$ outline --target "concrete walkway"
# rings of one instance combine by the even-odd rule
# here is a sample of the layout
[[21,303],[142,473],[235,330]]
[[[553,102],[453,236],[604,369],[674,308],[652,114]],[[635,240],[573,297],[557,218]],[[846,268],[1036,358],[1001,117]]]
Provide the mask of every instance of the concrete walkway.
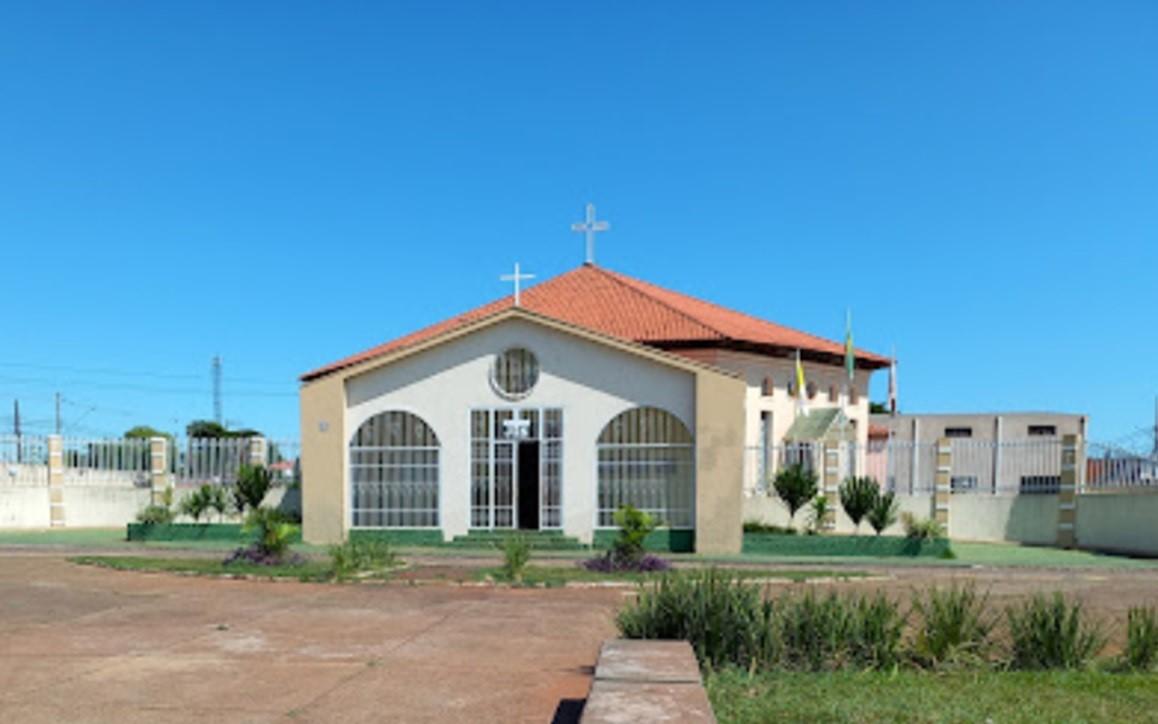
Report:
[[0,554],[0,721],[39,722],[427,722],[551,722],[562,702],[585,697],[601,641],[614,633],[613,614],[626,592],[601,589],[520,590],[431,586],[334,585],[224,580],[112,571],[71,564],[58,556]]

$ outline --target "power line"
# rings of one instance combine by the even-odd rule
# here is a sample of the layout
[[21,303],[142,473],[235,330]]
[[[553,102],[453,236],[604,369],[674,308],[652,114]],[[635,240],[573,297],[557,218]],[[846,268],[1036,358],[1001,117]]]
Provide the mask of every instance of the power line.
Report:
[[[78,380],[73,380],[65,384],[101,389],[145,392],[163,394],[204,396],[204,389],[184,388],[173,388],[126,383],[99,382]],[[60,386],[66,386],[59,379],[16,377],[5,375],[0,375],[0,381],[24,384]],[[247,390],[230,391],[232,396],[260,398],[297,397],[297,392],[282,392]]]
[[[199,381],[204,378],[201,374],[184,374],[164,373],[145,371],[136,371],[114,368],[84,367],[13,362],[0,362],[0,367],[20,368],[41,371],[51,371],[129,377],[142,377],[160,379],[190,381]],[[263,384],[280,384],[283,380],[269,378],[231,377],[230,381]]]

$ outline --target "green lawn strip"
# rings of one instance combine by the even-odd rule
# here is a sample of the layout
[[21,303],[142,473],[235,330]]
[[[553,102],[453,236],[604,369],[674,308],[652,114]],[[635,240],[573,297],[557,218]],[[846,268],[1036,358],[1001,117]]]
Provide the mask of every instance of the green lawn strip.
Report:
[[[531,565],[524,570],[522,585],[552,587],[565,585],[569,583],[638,583],[659,578],[663,573],[638,573],[634,572],[610,573],[591,571],[578,567],[543,566]],[[865,577],[864,572],[814,569],[803,569],[737,569],[733,571],[740,578],[753,580],[774,579],[801,582],[813,579],[843,579]],[[475,570],[475,580],[488,580],[503,581],[504,577],[500,568],[492,567]]]
[[961,672],[944,674],[912,671],[888,672],[791,673],[779,672],[749,676],[747,672],[728,671],[706,675],[707,690],[720,724],[741,724],[769,722],[1029,722],[1104,722],[1133,721],[1152,716],[1158,709],[1158,676],[1142,674],[1116,674],[1093,671],[1071,672]]
[[332,567],[328,560],[308,559],[298,564],[267,566],[241,562],[226,564],[219,558],[164,558],[137,556],[78,556],[70,558],[71,562],[120,570],[176,573],[211,576],[248,576],[264,578],[288,578],[298,580],[326,580],[331,577]]

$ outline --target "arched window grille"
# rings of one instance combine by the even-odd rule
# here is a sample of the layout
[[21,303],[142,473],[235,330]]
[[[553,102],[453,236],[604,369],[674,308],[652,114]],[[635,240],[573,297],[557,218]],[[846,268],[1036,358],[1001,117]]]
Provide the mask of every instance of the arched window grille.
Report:
[[656,517],[661,525],[687,529],[694,528],[694,441],[686,426],[673,414],[654,407],[640,407],[623,412],[611,420],[602,431],[597,441],[598,461],[598,527],[614,527],[613,515],[621,506],[629,504]]
[[432,429],[422,418],[404,411],[387,411],[371,417],[360,426],[350,442],[352,527],[439,527],[439,441]]

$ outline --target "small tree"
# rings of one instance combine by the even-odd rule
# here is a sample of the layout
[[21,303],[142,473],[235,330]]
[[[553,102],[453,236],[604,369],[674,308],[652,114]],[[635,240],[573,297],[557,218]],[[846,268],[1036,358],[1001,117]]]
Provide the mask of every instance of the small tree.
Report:
[[201,516],[206,514],[211,507],[211,503],[214,496],[211,485],[203,484],[200,488],[196,489],[181,500],[179,508],[180,512],[192,518],[195,522],[199,522]]
[[207,486],[209,490],[207,502],[208,508],[216,512],[218,515],[219,522],[224,520],[224,517],[229,508],[229,500],[225,488],[219,485]]
[[860,523],[876,504],[879,496],[880,487],[876,480],[870,477],[848,477],[841,484],[839,489],[840,503],[846,514],[854,524],[858,533]]
[[796,512],[816,496],[818,487],[817,475],[810,470],[806,470],[803,465],[798,463],[784,468],[777,472],[773,480],[773,488],[778,496],[789,509],[790,519],[790,526],[793,522]]
[[813,531],[819,533],[822,531],[828,516],[832,509],[830,502],[826,496],[820,495],[815,498],[811,504],[811,512],[810,523]]
[[648,535],[655,530],[657,524],[653,516],[630,505],[624,505],[614,512],[613,519],[619,530],[612,549],[612,554],[617,565],[624,567],[631,567],[637,564],[643,558],[645,550],[644,544]]
[[262,503],[272,484],[272,474],[263,466],[242,465],[239,469],[237,481],[233,491],[235,505],[239,513],[244,514],[246,510],[256,510]]
[[895,499],[894,493],[890,491],[879,495],[872,508],[867,515],[867,520],[879,537],[885,529],[897,522],[899,504]]

